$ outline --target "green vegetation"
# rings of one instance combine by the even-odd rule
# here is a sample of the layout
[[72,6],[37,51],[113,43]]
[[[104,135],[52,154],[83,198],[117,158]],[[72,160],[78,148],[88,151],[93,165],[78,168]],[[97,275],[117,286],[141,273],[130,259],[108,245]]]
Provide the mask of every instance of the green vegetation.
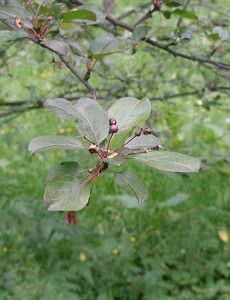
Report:
[[[66,151],[49,152],[30,156],[27,150],[30,140],[36,136],[45,135],[76,135],[76,128],[73,123],[57,118],[45,109],[27,109],[0,119],[0,299],[14,299],[18,300],[51,299],[111,300],[115,299],[174,300],[212,299],[229,300],[230,254],[229,160],[228,156],[229,142],[229,94],[211,88],[227,85],[227,71],[178,58],[151,48],[141,43],[135,55],[115,54],[104,58],[102,62],[98,62],[89,82],[97,90],[99,101],[104,105],[125,95],[138,97],[148,96],[152,102],[152,115],[148,125],[159,135],[167,149],[202,158],[202,170],[196,175],[167,174],[129,161],[122,169],[133,170],[148,186],[150,194],[149,200],[142,205],[137,205],[126,191],[116,185],[112,175],[103,174],[94,189],[89,207],[78,213],[79,222],[77,226],[64,224],[65,212],[47,212],[42,201],[47,173],[53,165],[62,161],[79,159],[84,167],[90,169],[89,154]],[[43,48],[26,41],[7,41],[0,44],[0,74],[0,115],[9,109],[2,104],[29,99],[32,104],[38,99],[46,99],[63,93],[80,97],[87,93],[62,64],[61,70],[52,62],[53,56]],[[191,9],[200,19],[206,17],[211,25],[218,21],[226,22],[226,1],[210,1],[217,12],[205,6],[191,5]],[[213,46],[215,42],[203,33],[201,24],[194,39],[183,44],[182,50],[205,55]],[[171,32],[181,14],[172,17],[169,21],[159,14],[145,22],[152,28],[157,25],[162,31],[159,36]],[[103,30],[96,27],[90,32],[91,27],[79,26],[76,30],[80,41],[85,47]],[[117,16],[143,1],[116,1],[115,11]],[[215,60],[228,61],[225,40],[221,40],[222,47]],[[195,27],[197,20],[190,18],[183,21],[186,26]],[[167,99],[167,95],[187,93],[196,90],[194,94]],[[135,15],[123,20],[131,25],[135,20]],[[79,71],[84,72],[85,65],[79,64]],[[164,96],[164,100],[153,100]]]

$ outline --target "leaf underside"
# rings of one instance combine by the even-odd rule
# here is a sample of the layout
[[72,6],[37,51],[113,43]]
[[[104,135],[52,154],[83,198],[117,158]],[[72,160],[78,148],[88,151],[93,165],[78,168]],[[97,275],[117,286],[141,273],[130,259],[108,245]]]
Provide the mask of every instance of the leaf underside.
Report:
[[172,172],[182,172],[187,173],[194,172],[198,172],[200,168],[200,160],[194,157],[174,152],[166,151],[151,151],[153,152],[149,152],[136,155],[135,158],[136,160],[145,164],[153,168],[154,168],[165,171]]
[[117,173],[115,179],[116,183],[120,186],[128,188],[135,196],[138,200],[139,202],[143,202],[147,200],[149,196],[149,193],[147,188],[143,181],[140,179],[134,174],[128,171],[126,171],[122,173]]
[[74,137],[60,136],[43,136],[32,139],[28,147],[28,151],[32,154],[43,151],[48,150],[78,150],[83,149],[83,144],[75,138]]
[[59,177],[55,178],[49,182],[46,186],[44,196],[44,201],[48,210],[51,211],[78,211],[84,208],[87,204],[89,200],[90,194],[90,185],[84,186],[77,177],[67,176],[69,177]]

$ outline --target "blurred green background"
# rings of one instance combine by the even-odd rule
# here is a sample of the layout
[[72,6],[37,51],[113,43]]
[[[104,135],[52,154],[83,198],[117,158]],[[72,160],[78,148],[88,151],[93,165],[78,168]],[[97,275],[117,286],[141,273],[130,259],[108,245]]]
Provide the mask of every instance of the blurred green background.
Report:
[[[111,176],[102,175],[94,191],[90,205],[78,214],[79,222],[77,226],[64,226],[65,213],[46,213],[43,204],[44,181],[50,168],[55,164],[64,160],[79,159],[85,167],[89,167],[86,157],[70,152],[49,152],[32,157],[28,155],[27,146],[32,137],[49,134],[77,135],[76,128],[70,123],[58,119],[48,111],[40,109],[14,114],[0,121],[0,299],[94,299],[98,300],[127,299],[171,299],[230,299],[229,194],[229,110],[229,94],[212,91],[206,90],[193,96],[177,97],[162,101],[152,100],[153,114],[149,124],[160,137],[168,149],[197,156],[202,158],[202,170],[196,175],[165,174],[137,164],[126,164],[125,168],[130,168],[147,183],[151,195],[144,207],[130,208],[126,207],[129,196],[115,185]],[[222,86],[228,83],[227,73],[188,61],[177,59],[154,49],[150,51],[143,44],[135,55],[116,54],[105,58],[103,62],[99,62],[90,82],[97,90],[102,103],[128,95],[140,98],[146,95],[151,99],[165,95],[187,92],[192,89],[216,85]],[[0,59],[0,103],[28,99],[41,99],[51,97],[75,89],[80,90],[78,96],[87,94],[65,68],[59,69],[52,64],[52,56],[44,50],[27,42],[7,42],[0,45],[1,54]],[[195,2],[191,4],[198,16],[210,20],[225,19],[227,1],[211,2],[216,11],[205,6],[198,6]],[[181,50],[203,53],[213,47],[213,41],[209,40],[199,31],[194,39],[182,45]],[[164,28],[169,34],[177,19],[166,20],[158,14],[150,23],[156,30]],[[97,28],[91,29],[83,27],[76,30],[80,41],[87,46],[86,32],[90,41],[101,30]],[[142,1],[116,1],[115,12],[117,16],[137,5]],[[228,56],[224,41],[219,56],[227,61]],[[130,17],[126,21],[132,23],[134,19]]]

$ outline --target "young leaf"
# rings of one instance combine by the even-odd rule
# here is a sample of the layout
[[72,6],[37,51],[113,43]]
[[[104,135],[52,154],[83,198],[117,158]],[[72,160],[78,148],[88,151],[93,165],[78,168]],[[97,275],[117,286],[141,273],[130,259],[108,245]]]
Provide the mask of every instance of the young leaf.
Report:
[[181,9],[177,9],[173,11],[172,14],[180,16],[180,17],[194,20],[198,20],[198,16],[194,13],[190,11],[188,11]]
[[66,177],[57,177],[47,183],[45,190],[44,197],[44,201],[49,211],[78,211],[85,207],[89,201],[90,193],[90,185],[84,186],[77,177],[68,176]]
[[121,173],[117,173],[115,179],[116,183],[120,186],[128,188],[130,191],[134,193],[135,197],[137,198],[139,202],[143,202],[147,200],[149,195],[148,190],[146,186],[143,181],[139,179],[136,175],[128,171]]
[[44,107],[48,109],[54,113],[59,117],[63,119],[66,119],[73,122],[75,121],[76,117],[74,106],[71,102],[63,98],[57,98],[55,99],[47,99],[44,104]]
[[136,160],[145,164],[153,168],[155,168],[161,170],[171,172],[183,172],[187,173],[194,172],[198,172],[200,168],[200,160],[191,156],[186,155],[174,152],[164,151],[151,151],[153,152],[144,153],[136,155],[135,158]]
[[106,35],[103,34],[95,39],[91,44],[90,47],[90,51],[93,58],[98,59],[110,54],[121,52],[123,52],[129,48],[129,44],[127,41],[127,39],[117,38],[116,38]]
[[81,20],[85,20],[96,21],[97,18],[95,13],[90,10],[79,8],[81,9],[74,9],[70,11],[64,13],[63,16],[63,20],[66,21]]
[[83,147],[82,143],[75,138],[74,137],[60,136],[43,136],[32,139],[28,147],[29,152],[32,154],[43,151],[48,150],[76,150],[83,149]]
[[107,114],[97,102],[89,98],[80,98],[74,103],[74,107],[76,114],[77,127],[81,135],[84,136],[93,143],[97,144],[97,145],[101,143],[107,136],[109,131],[109,120]]
[[136,150],[145,149],[149,149],[154,147],[160,144],[160,140],[158,138],[151,134],[149,135],[142,135],[144,134],[140,135],[142,136],[136,137],[125,146],[125,148],[132,149],[138,149]]
[[136,127],[143,123],[150,115],[151,111],[151,105],[149,99],[145,98],[141,100],[141,101],[135,98],[131,97],[125,97],[116,101],[111,107],[108,112],[109,118],[115,118],[117,121],[117,125],[119,129],[119,132],[130,129],[134,127]]
[[79,171],[79,165],[77,162],[73,161],[66,161],[68,162],[63,162],[59,164],[58,164],[51,169],[46,180],[46,184],[56,178],[60,177],[71,176],[73,177],[78,175]]

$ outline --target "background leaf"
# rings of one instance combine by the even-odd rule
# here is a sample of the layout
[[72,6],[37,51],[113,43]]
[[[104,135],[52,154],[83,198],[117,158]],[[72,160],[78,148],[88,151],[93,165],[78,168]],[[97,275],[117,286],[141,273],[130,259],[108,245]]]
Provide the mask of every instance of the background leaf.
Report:
[[138,200],[139,202],[143,202],[147,200],[149,195],[148,190],[146,186],[143,181],[139,179],[136,175],[128,171],[124,171],[126,172],[116,174],[115,179],[116,183],[120,186],[128,188],[135,196]]
[[117,38],[113,37],[103,34],[95,39],[91,44],[90,47],[90,52],[93,58],[99,59],[100,58],[107,55],[120,52],[124,52],[125,50],[129,49],[130,45],[130,44],[127,39]]
[[125,97],[116,101],[111,107],[108,111],[109,118],[114,118],[117,120],[117,124],[119,128],[119,131],[122,131],[130,129],[134,127],[140,126],[150,115],[151,111],[151,105],[149,99],[145,98],[141,100],[141,101],[135,98],[131,97]]
[[139,154],[135,157],[135,159],[151,167],[161,170],[171,172],[198,172],[200,167],[200,160],[197,158],[183,154],[174,152],[164,151],[153,151],[151,152]]
[[77,119],[77,127],[80,134],[90,140],[92,143],[99,144],[107,137],[109,130],[109,122],[107,114],[97,102],[89,98],[79,98],[74,104],[74,108],[76,112]]
[[180,17],[194,20],[198,20],[198,16],[193,12],[181,9],[177,9],[173,11],[172,14],[180,16]]
[[30,143],[28,149],[31,154],[47,150],[76,150],[83,149],[83,147],[82,143],[75,138],[74,137],[60,136],[42,136],[40,137],[34,138]]
[[95,13],[89,10],[85,9],[75,9],[64,13],[63,16],[63,20],[66,21],[80,20],[79,19],[85,20],[96,21],[97,18]]

